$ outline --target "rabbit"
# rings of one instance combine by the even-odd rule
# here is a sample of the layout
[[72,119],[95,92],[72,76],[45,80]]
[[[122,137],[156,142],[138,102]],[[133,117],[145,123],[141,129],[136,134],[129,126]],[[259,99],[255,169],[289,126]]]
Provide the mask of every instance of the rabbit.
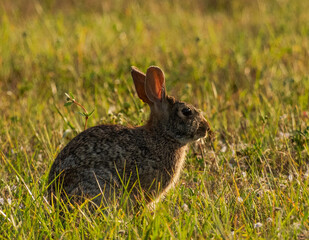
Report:
[[119,125],[101,125],[92,127],[82,132],[70,141],[57,156],[50,169],[48,183],[49,181],[48,193],[50,202],[61,200],[77,203],[83,203],[88,198],[97,206],[110,203],[115,197],[120,196],[125,185],[129,193],[129,199],[134,204],[143,199],[149,204],[160,199],[167,191],[173,187],[179,178],[184,162],[188,144],[206,136],[211,133],[210,126],[199,110],[188,104],[177,100],[173,97],[167,95],[165,87],[165,77],[163,71],[158,66],[150,66],[145,74],[133,66],[131,72],[137,94],[141,100],[149,105],[151,111],[148,121],[144,126],[132,127],[127,127]]

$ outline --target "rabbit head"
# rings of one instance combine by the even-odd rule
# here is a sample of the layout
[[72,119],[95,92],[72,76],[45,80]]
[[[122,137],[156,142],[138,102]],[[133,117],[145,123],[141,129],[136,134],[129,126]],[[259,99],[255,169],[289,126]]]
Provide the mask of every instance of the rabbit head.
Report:
[[158,67],[152,66],[147,69],[146,75],[133,66],[131,73],[137,93],[140,99],[149,105],[151,112],[148,122],[145,127],[150,129],[157,134],[160,134],[165,136],[172,140],[184,145],[188,143],[207,136],[207,134],[211,134],[210,127],[207,121],[203,116],[200,111],[191,105],[180,101],[175,100],[175,98],[167,95],[165,85],[165,79],[163,71]]

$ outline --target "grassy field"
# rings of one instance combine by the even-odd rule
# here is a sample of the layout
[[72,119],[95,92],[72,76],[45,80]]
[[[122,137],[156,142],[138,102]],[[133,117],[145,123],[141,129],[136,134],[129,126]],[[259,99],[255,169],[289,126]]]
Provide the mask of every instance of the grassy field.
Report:
[[[209,1],[123,1],[74,0],[68,1],[18,1],[0,2],[0,230],[0,239],[127,239],[309,239],[309,1],[297,0]],[[145,71],[149,65],[159,65],[166,73],[168,93],[193,104],[203,110],[215,133],[214,142],[201,141],[191,146],[187,156],[186,166],[177,185],[156,208],[153,212],[145,207],[137,214],[126,214],[124,210],[111,210],[111,214],[89,214],[81,207],[65,215],[65,221],[59,220],[59,211],[52,208],[45,199],[46,195],[48,171],[55,157],[68,141],[84,128],[84,120],[77,107],[65,107],[65,92],[71,92],[89,111],[96,109],[88,122],[88,127],[103,123],[118,123],[126,125],[139,125],[144,123],[149,112],[147,106],[137,99],[130,73],[131,64]]]

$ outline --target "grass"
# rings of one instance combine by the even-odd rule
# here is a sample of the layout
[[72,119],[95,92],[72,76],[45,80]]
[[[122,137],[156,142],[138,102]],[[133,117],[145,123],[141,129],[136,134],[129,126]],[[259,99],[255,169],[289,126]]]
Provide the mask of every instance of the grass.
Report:
[[[26,239],[57,238],[72,239],[114,239],[118,238],[139,239],[303,239],[309,238],[309,76],[309,1],[276,1],[258,0],[249,2],[243,0],[231,1],[121,1],[57,1],[44,1],[40,3],[33,0],[0,3],[0,165],[0,239]],[[70,92],[89,110],[96,109],[88,121],[88,127],[103,123],[118,123],[126,125],[141,125],[147,119],[148,109],[136,96],[130,74],[131,64],[145,70],[150,65],[157,65],[165,70],[168,92],[201,108],[212,126],[216,137],[211,144],[204,141],[192,145],[187,157],[187,163],[178,184],[156,208],[154,212],[144,207],[137,215],[127,215],[124,210],[111,210],[111,214],[89,214],[82,207],[65,215],[65,221],[60,221],[58,209],[52,209],[45,200],[49,168],[58,153],[70,139],[84,128],[84,118],[76,113],[80,110],[76,106],[65,107],[65,93]]]

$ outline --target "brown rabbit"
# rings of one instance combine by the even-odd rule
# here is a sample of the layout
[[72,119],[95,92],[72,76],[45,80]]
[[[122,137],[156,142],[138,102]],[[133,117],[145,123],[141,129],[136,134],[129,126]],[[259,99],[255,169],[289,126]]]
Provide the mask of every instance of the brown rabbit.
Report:
[[131,71],[138,97],[150,106],[151,111],[149,119],[146,125],[138,127],[128,127],[117,125],[102,125],[89,128],[75,137],[59,154],[52,165],[49,175],[49,184],[48,192],[51,201],[58,199],[56,195],[63,200],[68,200],[81,203],[87,198],[92,200],[96,205],[107,204],[121,194],[125,185],[133,204],[144,196],[147,202],[157,200],[169,190],[177,181],[183,166],[188,143],[195,141],[206,136],[210,131],[209,124],[199,111],[191,105],[176,100],[166,94],[164,72],[158,67],[152,66],[147,69],[146,75],[133,66]]

